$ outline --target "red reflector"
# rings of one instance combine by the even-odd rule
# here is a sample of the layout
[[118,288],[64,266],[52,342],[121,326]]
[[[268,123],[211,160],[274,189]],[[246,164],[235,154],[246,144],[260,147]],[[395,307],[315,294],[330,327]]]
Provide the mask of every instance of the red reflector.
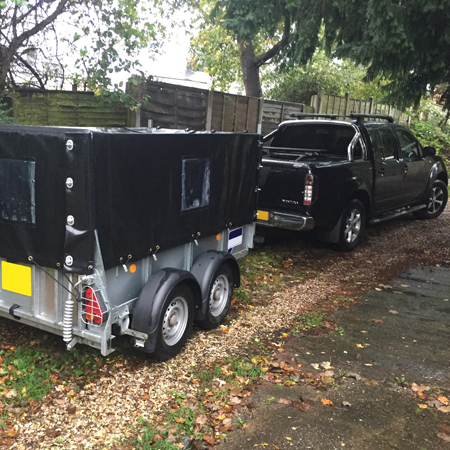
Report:
[[85,310],[85,316],[87,321],[92,322],[96,324],[101,324],[103,321],[103,313],[95,293],[92,288],[87,288],[85,292],[86,305]]

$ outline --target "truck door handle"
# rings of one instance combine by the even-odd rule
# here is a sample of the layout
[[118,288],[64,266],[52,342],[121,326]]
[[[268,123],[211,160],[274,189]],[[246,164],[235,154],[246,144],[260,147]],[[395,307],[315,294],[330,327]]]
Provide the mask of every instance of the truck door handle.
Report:
[[403,169],[405,172],[405,173],[408,172],[408,167],[409,166],[405,165],[404,164]]
[[378,174],[381,174],[379,175],[384,176],[384,167],[381,167],[379,171],[378,170]]

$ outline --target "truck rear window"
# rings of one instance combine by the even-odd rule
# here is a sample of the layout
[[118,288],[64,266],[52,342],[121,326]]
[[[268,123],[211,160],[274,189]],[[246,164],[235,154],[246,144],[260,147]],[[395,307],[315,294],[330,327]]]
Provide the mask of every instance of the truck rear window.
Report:
[[0,220],[7,221],[30,224],[36,224],[35,205],[35,161],[10,159],[0,159]]
[[273,147],[281,147],[308,150],[321,150],[331,155],[347,157],[348,153],[348,147],[355,134],[354,129],[350,126],[337,125],[325,123],[319,123],[317,124],[308,124],[292,126],[288,126],[274,137],[272,144]]

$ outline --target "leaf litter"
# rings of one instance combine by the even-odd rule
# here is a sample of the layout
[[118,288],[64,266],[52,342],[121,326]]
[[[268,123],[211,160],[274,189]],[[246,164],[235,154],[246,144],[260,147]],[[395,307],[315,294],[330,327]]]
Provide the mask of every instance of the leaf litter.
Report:
[[[390,226],[390,232],[380,234],[375,230],[368,230],[367,244],[363,244],[351,254],[342,255],[304,242],[292,248],[280,248],[276,251],[283,255],[277,259],[276,253],[265,258],[278,262],[262,265],[261,274],[253,277],[244,266],[242,287],[233,300],[232,313],[219,332],[195,332],[180,355],[167,363],[151,362],[140,355],[117,352],[109,358],[96,357],[95,350],[81,348],[80,353],[94,356],[100,363],[88,378],[80,366],[80,375],[68,377],[65,383],[59,383],[59,372],[53,373],[49,383],[50,390],[41,401],[30,401],[20,419],[14,416],[9,418],[0,438],[4,448],[53,447],[57,438],[68,449],[98,449],[118,447],[120,442],[132,442],[140,428],[138,418],[156,426],[165,418],[169,404],[180,421],[172,421],[188,433],[207,430],[201,437],[207,446],[212,446],[219,441],[225,429],[233,429],[232,410],[221,410],[220,400],[214,400],[220,391],[226,392],[227,407],[234,408],[244,405],[253,388],[249,378],[242,377],[237,382],[245,393],[241,396],[229,394],[236,387],[220,382],[204,395],[201,406],[204,410],[196,412],[190,408],[199,406],[195,400],[201,383],[197,374],[204,367],[212,368],[230,356],[242,354],[245,346],[256,338],[260,340],[297,322],[303,313],[334,306],[335,298],[357,298],[368,290],[380,285],[379,279],[388,280],[409,265],[411,260],[425,264],[436,264],[447,259],[449,217],[448,208],[440,219],[426,222],[412,221],[407,223],[408,233],[404,232],[405,223]],[[17,337],[23,335],[33,349],[37,347],[34,330],[1,319],[0,337],[3,346],[14,345]],[[292,363],[279,368],[261,362],[261,380],[272,383],[292,382],[290,376],[297,370]],[[427,401],[442,412],[450,412],[450,407],[435,394],[417,390],[427,397],[420,404],[430,406]],[[0,392],[15,407],[19,407],[22,393],[13,388]],[[184,394],[186,402],[192,397],[192,406],[188,408],[173,399],[173,392]],[[303,373],[297,368],[302,378],[320,382],[312,373]],[[178,439],[173,433],[178,433],[175,427],[167,433],[167,440],[174,442]],[[61,343],[49,345],[50,355],[57,347],[61,351]],[[370,261],[371,257],[384,262],[377,268]],[[5,372],[0,374],[0,386],[6,382]],[[284,355],[273,345],[273,355]],[[181,416],[187,410],[194,414],[189,417]],[[382,320],[375,317],[373,323],[382,324]],[[161,434],[155,433],[153,438],[162,438]],[[263,254],[268,250],[262,249],[256,254]],[[0,366],[7,373],[11,370]],[[424,254],[425,245],[429,252]]]

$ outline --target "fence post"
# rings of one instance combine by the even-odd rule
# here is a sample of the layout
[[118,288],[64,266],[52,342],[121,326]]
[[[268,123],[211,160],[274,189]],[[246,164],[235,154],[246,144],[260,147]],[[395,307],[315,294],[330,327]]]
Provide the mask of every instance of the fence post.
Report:
[[371,96],[369,98],[369,114],[373,114],[374,98],[375,97]]
[[314,105],[315,111],[317,114],[321,113],[322,102],[323,98],[324,92],[323,88],[319,88],[318,93],[315,100],[316,100],[316,104]]
[[262,134],[262,126],[263,114],[264,98],[260,97],[258,101],[259,102],[258,107],[258,113],[257,128],[257,132],[258,134]]
[[349,110],[350,108],[350,94],[351,93],[347,92],[345,94],[345,116],[348,116],[350,112]]
[[207,106],[206,113],[205,130],[207,131],[211,131],[212,124],[212,120],[213,100],[213,91],[209,89],[207,96]]

